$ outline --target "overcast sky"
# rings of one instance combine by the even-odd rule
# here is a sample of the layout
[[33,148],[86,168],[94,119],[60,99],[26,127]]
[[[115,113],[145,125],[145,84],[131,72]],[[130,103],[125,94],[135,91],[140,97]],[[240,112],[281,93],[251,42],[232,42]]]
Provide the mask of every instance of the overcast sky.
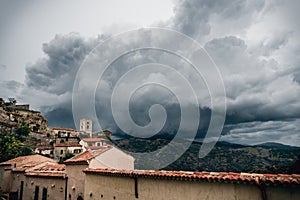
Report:
[[[93,48],[113,35],[136,28],[152,26],[172,29],[187,35],[199,42],[209,54],[219,69],[225,84],[227,113],[222,139],[233,143],[255,144],[265,142],[277,142],[300,146],[300,39],[299,12],[300,2],[296,0],[285,1],[281,0],[254,0],[250,1],[236,0],[226,1],[205,0],[143,1],[138,0],[86,1],[73,0],[57,1],[46,1],[31,0],[27,1],[0,1],[0,93],[3,98],[14,97],[21,103],[30,103],[32,108],[40,110],[47,118],[51,126],[74,127],[72,112],[72,90],[76,74],[83,61]],[[151,88],[134,95],[130,107],[133,120],[140,125],[146,125],[149,121],[148,110],[151,103],[160,103],[167,108],[168,119],[163,131],[172,133],[178,129],[180,117],[178,105],[171,94],[166,95],[166,90]],[[106,73],[105,83],[109,86],[117,81],[127,66],[156,61],[171,65],[179,64],[173,58],[150,52],[141,52],[122,58],[115,63],[116,66]],[[107,98],[113,89],[99,84],[99,91],[96,96],[97,102],[96,110],[100,113],[102,127],[118,132],[118,128],[111,118],[111,112],[107,111]],[[199,129],[199,136],[206,130],[212,108],[203,96],[199,109],[202,119]],[[170,74],[162,72],[150,75],[160,79],[170,83],[175,83]],[[193,83],[198,82],[184,64],[176,68],[183,74],[189,74]],[[141,38],[134,42],[143,42]],[[186,91],[179,91],[184,95]]]

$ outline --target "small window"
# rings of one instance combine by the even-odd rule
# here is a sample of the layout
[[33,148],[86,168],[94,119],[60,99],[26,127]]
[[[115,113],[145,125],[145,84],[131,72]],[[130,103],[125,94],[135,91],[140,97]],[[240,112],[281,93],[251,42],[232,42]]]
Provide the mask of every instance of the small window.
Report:
[[60,151],[61,156],[64,152],[63,150],[60,150]]
[[42,195],[42,200],[47,200],[47,188],[43,188]]

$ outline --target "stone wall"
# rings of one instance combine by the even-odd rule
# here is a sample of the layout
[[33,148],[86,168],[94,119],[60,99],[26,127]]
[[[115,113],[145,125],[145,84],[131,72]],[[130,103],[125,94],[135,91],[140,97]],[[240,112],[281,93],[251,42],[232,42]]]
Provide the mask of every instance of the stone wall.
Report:
[[47,192],[47,200],[61,200],[65,199],[66,185],[66,180],[68,179],[62,178],[41,177],[27,177],[24,186],[24,191],[23,195],[24,199],[34,199],[35,192],[37,187],[38,187],[39,194],[38,195],[38,199],[42,199],[43,191],[44,190],[48,191]]
[[232,183],[208,182],[202,182],[186,180],[174,180],[147,178],[140,177],[136,178],[125,176],[103,175],[99,174],[87,173],[85,183],[85,200],[108,199],[123,199],[160,200],[173,199],[171,200],[194,199],[217,200],[260,200],[260,199],[264,200],[263,195],[263,191],[267,200],[277,200],[284,199],[295,200],[300,199],[300,192],[299,188],[278,186],[266,186],[264,191],[255,184]]

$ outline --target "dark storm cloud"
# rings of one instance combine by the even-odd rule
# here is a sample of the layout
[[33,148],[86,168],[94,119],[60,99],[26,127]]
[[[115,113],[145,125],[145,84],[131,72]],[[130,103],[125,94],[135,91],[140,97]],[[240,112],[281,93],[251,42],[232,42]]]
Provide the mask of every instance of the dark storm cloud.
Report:
[[[230,1],[198,0],[189,1],[176,1],[174,16],[165,25],[193,37],[201,43],[219,68],[223,78],[227,95],[227,109],[226,124],[224,128],[224,139],[233,142],[249,143],[253,144],[262,141],[279,141],[295,144],[299,139],[300,100],[300,73],[299,28],[290,17],[297,19],[294,12],[286,12],[294,9],[293,3],[286,3],[279,1],[270,2],[261,0],[247,1],[236,0]],[[32,65],[28,66],[26,72],[26,85],[21,96],[41,109],[49,121],[50,125],[74,127],[71,103],[73,83],[78,69],[85,57],[103,38],[87,40],[76,34],[57,35],[53,40],[42,46],[45,56]],[[105,74],[102,86],[96,96],[96,108],[103,127],[118,131],[111,113],[107,111],[110,105],[110,96],[115,83],[129,66],[149,62],[157,62],[171,65],[182,64],[175,59],[148,51],[146,57],[138,53],[116,62],[117,67],[112,69]],[[169,99],[159,90],[153,91],[149,90],[144,92],[137,98],[132,100],[130,107],[132,118],[137,124],[144,125],[150,122],[148,113],[151,103],[156,102],[164,103],[167,110],[168,118],[164,131],[170,133],[176,132],[180,115],[178,102]],[[199,108],[201,115],[200,125],[198,131],[198,136],[204,136],[209,123],[211,111],[206,99],[200,99],[201,104]],[[176,80],[172,79],[173,74],[155,73],[150,75],[159,80],[165,80],[175,84]],[[181,65],[180,72],[189,75],[191,81],[197,81],[185,65]],[[3,87],[15,90],[22,86],[12,83],[5,82]],[[149,97],[155,93],[155,101]],[[131,85],[126,82],[123,87]],[[114,51],[106,52],[114,55]],[[178,92],[185,95],[185,91]],[[87,106],[92,102],[86,102]]]
[[41,59],[31,66],[27,66],[26,71],[26,83],[28,86],[38,90],[42,90],[59,95],[72,90],[74,79],[78,69],[82,62],[85,57],[97,43],[97,40],[91,41],[86,41],[81,37],[77,34],[73,34],[65,35],[56,35],[54,39],[48,43],[43,44],[43,51],[47,57]]
[[249,54],[247,50],[247,46],[243,40],[232,36],[223,38],[215,39],[207,43],[205,47],[218,65],[223,73],[228,100],[228,106],[226,122],[229,123],[236,123],[254,121],[282,120],[288,118],[299,118],[300,116],[298,109],[300,105],[296,97],[300,94],[299,86],[292,81],[292,76],[276,72],[272,68],[279,64],[272,60],[268,62],[266,61],[261,61],[259,57]]
[[45,56],[33,64],[26,67],[26,86],[22,92],[22,100],[29,102],[33,102],[36,108],[40,109],[49,121],[49,125],[54,126],[62,126],[75,128],[72,115],[72,91],[75,77],[79,67],[83,61],[85,57],[99,42],[103,40],[103,36],[98,36],[98,38],[85,39],[76,33],[71,33],[67,35],[57,35],[48,43],[43,44],[43,51]]

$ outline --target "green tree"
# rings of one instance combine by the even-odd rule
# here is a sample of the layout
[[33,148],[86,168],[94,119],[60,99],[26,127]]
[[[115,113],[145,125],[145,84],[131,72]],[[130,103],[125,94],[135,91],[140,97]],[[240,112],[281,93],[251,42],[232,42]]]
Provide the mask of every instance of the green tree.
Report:
[[28,136],[30,132],[30,127],[28,125],[24,124],[22,124],[22,125],[15,129],[15,132],[14,130],[16,138],[21,141],[24,142]]
[[24,144],[20,141],[16,139],[13,135],[4,133],[0,133],[0,162],[1,162],[14,158],[18,156],[20,151],[24,146]]
[[67,152],[64,157],[59,160],[59,163],[63,163],[64,161],[75,156],[74,154]]

